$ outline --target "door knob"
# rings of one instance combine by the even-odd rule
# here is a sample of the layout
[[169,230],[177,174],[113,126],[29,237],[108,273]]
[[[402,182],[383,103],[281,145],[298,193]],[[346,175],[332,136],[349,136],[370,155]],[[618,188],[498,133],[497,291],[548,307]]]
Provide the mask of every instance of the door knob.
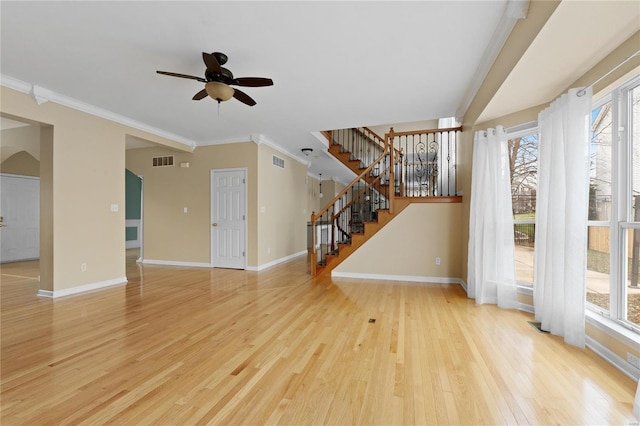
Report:
[[219,225],[217,223],[213,223],[212,225],[213,227],[217,227]]

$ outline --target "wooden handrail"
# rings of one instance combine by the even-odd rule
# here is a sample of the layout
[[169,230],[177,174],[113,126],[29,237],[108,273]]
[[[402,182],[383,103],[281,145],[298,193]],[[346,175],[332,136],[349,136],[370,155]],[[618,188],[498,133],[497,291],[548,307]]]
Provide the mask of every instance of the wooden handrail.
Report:
[[[311,265],[311,272],[314,277],[317,273],[317,253],[316,230],[315,232],[317,220],[327,213],[332,206],[345,195],[361,180],[366,180],[364,177],[371,172],[372,169],[384,159],[389,152],[390,147],[386,139],[385,142],[385,148],[378,158],[374,161],[355,179],[341,191],[317,213],[312,212],[311,216],[312,238],[312,248],[310,257]],[[388,198],[391,202],[395,194],[395,190],[393,191],[389,191]],[[332,215],[331,222],[332,224],[336,215]]]
[[312,213],[311,218],[312,225],[323,214],[328,211],[330,207],[335,203],[363,178],[364,180],[364,176],[372,170],[374,166],[380,162],[386,156],[389,146],[385,143],[386,147],[382,154],[370,165],[356,178],[337,195],[328,203],[325,206],[318,214]]
[[[368,128],[368,127],[364,126],[366,127],[361,127],[371,133],[384,143],[384,141],[386,137],[387,134],[385,134],[385,138],[380,137],[379,135]],[[359,130],[359,128],[354,128],[357,132],[371,140],[365,133]],[[401,154],[400,150],[396,149],[395,150],[396,155],[400,155]]]
[[379,140],[384,141],[384,138],[379,135],[375,132],[373,131],[369,128],[365,126],[361,127],[378,138]]
[[[382,138],[367,127],[344,129],[352,131],[379,147],[380,142],[384,143],[382,153],[370,164],[349,184],[344,188],[317,213],[312,212],[311,217],[312,234],[311,265],[311,271],[313,275],[317,275],[318,262],[324,262],[324,256],[319,260],[316,245],[331,247],[331,251],[326,254],[334,254],[336,238],[336,231],[344,236],[350,237],[353,231],[350,226],[345,226],[346,222],[340,223],[341,219],[357,200],[361,199],[363,194],[370,189],[380,192],[381,188],[376,186],[384,176],[389,182],[389,188],[386,195],[388,210],[390,214],[395,214],[396,194],[396,165],[404,160],[405,153],[402,148],[398,149],[394,147],[394,142],[405,143],[395,138],[415,135],[444,134],[451,132],[460,132],[464,129],[460,126],[456,127],[437,129],[397,132],[391,127],[389,132]],[[322,224],[331,224],[330,240],[317,242],[317,235],[315,230],[319,220],[324,217]],[[375,166],[379,166],[389,155],[389,164],[382,173],[372,177],[371,173]],[[406,195],[404,189],[403,174],[401,169],[399,176],[399,184],[400,196],[399,200],[403,200]],[[321,133],[328,139],[329,143],[333,144],[333,131],[322,131]],[[357,191],[358,196],[354,197],[354,188],[362,180],[365,184],[365,188]],[[348,195],[349,191],[353,191],[351,201],[340,202],[342,198]],[[403,201],[399,201],[400,209],[403,205]],[[436,202],[446,202],[439,198]],[[336,206],[339,202],[345,206]],[[336,212],[336,207],[340,209]]]
[[[334,218],[335,217],[339,216],[351,206],[355,200],[359,200],[363,194],[367,191],[367,188],[364,188],[358,193],[356,197],[354,197],[350,203],[344,206],[344,207],[334,214]],[[369,186],[370,186],[374,187],[376,183],[380,181],[384,174],[388,169],[388,167],[384,172],[380,174],[373,180]]]
[[[363,125],[362,129],[364,129],[368,132],[372,134],[377,138],[384,143],[385,138],[381,137],[381,136],[367,127]],[[332,142],[332,131],[328,131],[324,130],[320,132],[320,133],[325,136],[330,143]],[[360,128],[353,128],[353,130],[375,143],[376,141],[371,138],[365,133],[360,130]],[[399,155],[401,154],[400,150],[396,149],[396,154]],[[385,136],[386,137],[387,133]]]
[[[464,127],[460,126],[459,127],[449,128],[436,129],[426,130],[408,131],[402,132],[394,132],[394,136],[406,136],[423,134],[442,133],[453,131],[462,131]],[[385,133],[385,139],[389,134],[390,133]]]

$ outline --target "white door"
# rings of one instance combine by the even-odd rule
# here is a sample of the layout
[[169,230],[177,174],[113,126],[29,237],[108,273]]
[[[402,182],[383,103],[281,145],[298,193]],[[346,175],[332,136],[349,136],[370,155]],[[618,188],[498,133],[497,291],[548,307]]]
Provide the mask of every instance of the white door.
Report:
[[0,262],[6,262],[39,258],[39,248],[40,182],[39,178],[13,175],[0,175],[0,216],[2,220],[0,231]]
[[245,269],[246,265],[245,255],[246,235],[246,169],[231,169],[227,170],[211,170],[211,264],[215,267],[241,269]]

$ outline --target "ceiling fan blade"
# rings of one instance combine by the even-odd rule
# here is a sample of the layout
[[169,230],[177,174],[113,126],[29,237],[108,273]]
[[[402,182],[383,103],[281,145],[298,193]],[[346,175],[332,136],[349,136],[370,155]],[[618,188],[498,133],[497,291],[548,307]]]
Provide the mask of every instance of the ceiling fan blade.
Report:
[[176,77],[191,79],[196,80],[202,82],[207,82],[204,78],[193,76],[182,74],[170,72],[162,71],[155,71],[159,74],[161,74]]
[[222,70],[220,65],[214,55],[204,52],[202,52],[203,59],[208,71],[218,74],[222,74]]
[[234,93],[233,97],[242,102],[250,106],[254,106],[256,103],[256,101],[252,99],[252,98],[245,93],[237,89],[234,89]]
[[230,83],[235,85],[247,87],[258,87],[269,86],[273,85],[273,81],[269,78],[249,77],[242,77],[240,78],[236,78]]
[[193,96],[192,100],[200,100],[208,96],[208,95],[205,89],[203,89],[197,93]]

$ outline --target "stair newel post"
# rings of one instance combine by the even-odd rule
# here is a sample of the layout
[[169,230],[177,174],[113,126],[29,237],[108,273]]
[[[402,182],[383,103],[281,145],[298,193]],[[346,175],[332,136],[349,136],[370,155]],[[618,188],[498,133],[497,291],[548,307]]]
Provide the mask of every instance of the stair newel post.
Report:
[[394,141],[395,135],[393,127],[391,127],[387,137],[389,138],[386,143],[389,154],[389,160],[390,158],[389,167],[389,199],[389,213],[392,214],[394,213],[395,196],[395,165],[393,141]]
[[317,218],[314,211],[313,213],[312,211],[311,218],[311,249],[310,259],[311,263],[311,272],[312,276],[316,276],[317,259],[316,248],[316,222]]

